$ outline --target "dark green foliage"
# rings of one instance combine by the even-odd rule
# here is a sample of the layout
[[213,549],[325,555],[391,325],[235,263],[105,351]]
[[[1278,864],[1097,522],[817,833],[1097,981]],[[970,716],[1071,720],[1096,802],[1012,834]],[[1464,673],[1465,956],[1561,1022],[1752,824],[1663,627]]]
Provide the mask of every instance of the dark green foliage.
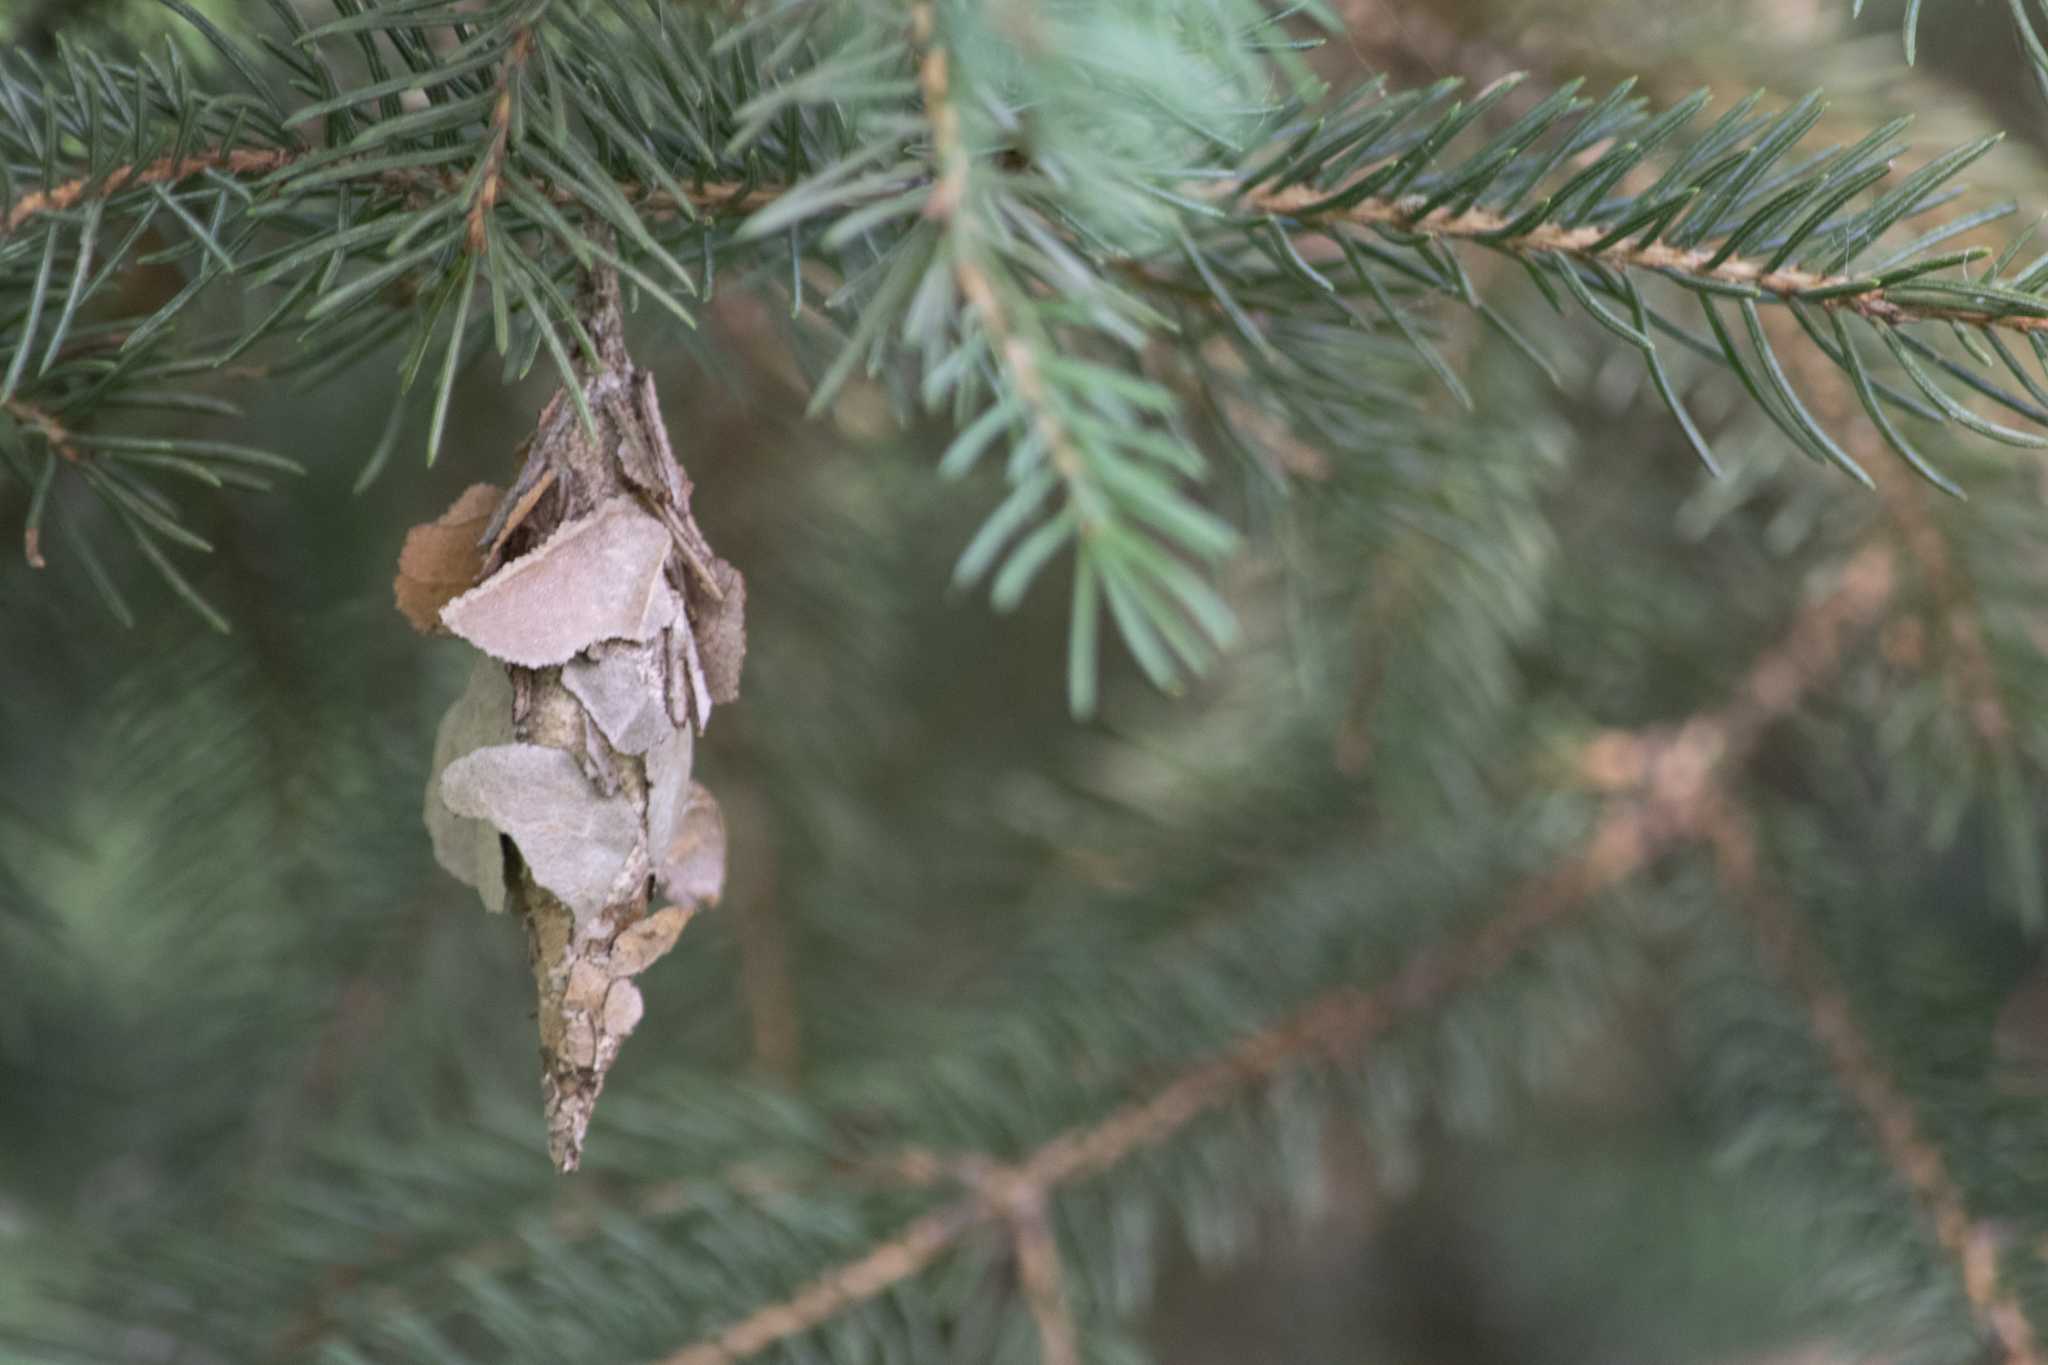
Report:
[[[1754,316],[1757,302],[1793,305],[1820,352],[1851,375],[1898,452],[1939,487],[1955,486],[1907,442],[1891,411],[2030,446],[2048,436],[1981,418],[1950,394],[1959,382],[2035,422],[2045,410],[2005,341],[2006,375],[1980,376],[1952,355],[1951,321],[1989,335],[2048,316],[2048,271],[1949,247],[1977,213],[1897,247],[1889,231],[1950,201],[1952,182],[1994,139],[1943,153],[1880,193],[1903,120],[1819,153],[1800,145],[1823,110],[1815,95],[1773,114],[1755,96],[1707,122],[1701,95],[1659,112],[1624,86],[1595,101],[1567,86],[1510,120],[1490,119],[1517,82],[1390,93],[1375,81],[1327,100],[1311,94],[1278,21],[1251,4],[1160,3],[1048,12],[1022,49],[970,5],[914,10],[809,0],[738,22],[622,0],[606,5],[356,8],[314,25],[289,6],[251,43],[178,6],[219,57],[199,74],[169,41],[126,62],[67,45],[50,61],[19,51],[0,75],[0,161],[12,207],[0,249],[0,298],[8,302],[7,467],[38,495],[33,526],[85,493],[103,501],[174,590],[218,624],[171,554],[204,549],[159,481],[256,488],[291,462],[231,443],[106,428],[110,407],[190,406],[181,377],[234,362],[311,386],[396,345],[402,389],[422,395],[430,460],[444,438],[448,394],[468,355],[489,343],[517,378],[543,356],[561,373],[589,343],[574,312],[577,271],[611,268],[640,296],[684,322],[721,269],[784,288],[794,315],[845,332],[811,399],[821,411],[855,373],[889,377],[900,401],[947,417],[961,432],[939,466],[955,478],[1001,460],[1006,490],[955,568],[1007,609],[1062,552],[1075,552],[1070,698],[1081,712],[1093,704],[1098,617],[1106,613],[1148,676],[1164,687],[1205,671],[1238,630],[1210,575],[1240,542],[1203,490],[1220,453],[1188,429],[1238,372],[1268,391],[1324,395],[1308,438],[1360,440],[1375,416],[1346,410],[1377,328],[1391,321],[1455,387],[1412,316],[1417,291],[1457,296],[1507,327],[1460,260],[1478,247],[1520,261],[1543,292],[1636,347],[1702,460],[1715,461],[1666,374],[1671,346],[1717,354],[1797,447],[1868,482],[1803,402]],[[132,260],[167,281],[147,311],[117,291]],[[195,301],[232,283],[241,316],[202,322]],[[1186,370],[1178,389],[1156,371],[1169,351]],[[1692,294],[1693,321],[1664,301]],[[922,89],[936,55],[944,85]]]
[[[1242,0],[367,3],[168,12],[180,40],[0,52],[0,520],[49,562],[0,574],[0,1352],[32,1360],[653,1361],[717,1333],[934,1214],[951,1239],[930,1266],[768,1345],[762,1360],[1035,1361],[1044,1342],[1004,1219],[913,1157],[1020,1162],[1194,1076],[1303,1010],[1381,999],[1384,1023],[1231,1077],[1191,1116],[1044,1192],[1086,1360],[1143,1359],[1145,1305],[1183,1252],[1214,1266],[1269,1244],[1276,1216],[1356,1203],[1331,1177],[1360,1134],[1384,1182],[1488,1155],[1510,1116],[1623,1132],[1596,1186],[1621,1206],[1583,1238],[1554,1189],[1513,1243],[1530,1264],[1583,1254],[1569,1330],[1515,1342],[1516,1359],[1665,1358],[1705,1278],[1730,1305],[1684,1346],[1759,1349],[1804,1332],[1930,1362],[2000,1347],[1981,1295],[1747,912],[1767,900],[1803,926],[1998,1259],[1999,1290],[2043,1310],[2040,1097],[1995,1084],[1999,1006],[2037,951],[2048,712],[2038,451],[2048,446],[2048,262],[1962,174],[2011,175],[1989,135],[1906,154],[1894,111],[1752,96],[1720,110],[1669,77],[1591,87],[1556,69],[1473,85],[1314,76],[1333,15]],[[534,408],[587,344],[574,302],[587,271],[621,275],[707,530],[749,577],[749,674],[699,755],[734,819],[732,895],[647,982],[651,1014],[599,1111],[584,1175],[564,1184],[540,1153],[520,945],[434,870],[417,817],[433,726],[457,664],[404,634],[382,598],[398,533],[472,478],[504,477]],[[1754,885],[1687,826],[1499,952],[1483,948],[1642,795],[1597,791],[1602,737],[1663,742],[1753,699],[1756,668],[1873,545],[1890,555],[1893,591],[1713,781],[1757,851]],[[1771,1215],[1695,1253],[1629,1183],[1679,1157]],[[780,973],[796,1047],[765,1044],[762,975]],[[1673,1266],[1683,1307],[1602,1301]],[[939,601],[947,573],[1009,614],[999,621]],[[1797,1265],[1760,1287],[1727,1265]],[[131,632],[85,625],[96,596]]]

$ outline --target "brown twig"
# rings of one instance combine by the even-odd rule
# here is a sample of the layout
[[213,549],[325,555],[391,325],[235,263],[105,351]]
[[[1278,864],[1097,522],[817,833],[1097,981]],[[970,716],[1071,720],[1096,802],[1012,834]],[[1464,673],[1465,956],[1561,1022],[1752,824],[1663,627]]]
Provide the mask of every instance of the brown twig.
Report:
[[664,1357],[662,1365],[723,1365],[748,1358],[830,1320],[843,1309],[868,1300],[919,1274],[982,1217],[979,1201],[963,1200],[913,1221],[892,1238],[810,1282],[787,1299],[761,1309],[707,1339]]
[[[1441,240],[1495,239],[1489,244],[1519,255],[1563,255],[1727,285],[1748,285],[1784,300],[1856,284],[1856,276],[1772,269],[1737,255],[1710,266],[1713,249],[1622,242],[1596,254],[1589,249],[1607,233],[1606,227],[1543,224],[1508,239],[1497,238],[1506,221],[1482,209],[1453,214],[1443,207],[1421,215],[1422,197],[1374,198],[1324,214],[1314,210],[1331,192],[1302,186],[1239,195],[1233,184],[1205,191],[1251,212],[1297,218],[1311,227],[1389,226]],[[912,10],[913,35],[922,50],[918,76],[932,127],[936,172],[925,214],[952,226],[955,278],[1023,398],[1031,407],[1056,464],[1064,473],[1074,457],[1063,427],[1049,409],[1035,348],[1016,329],[987,271],[976,262],[968,218],[957,211],[967,195],[973,159],[961,135],[946,49],[935,42],[936,20],[929,0]],[[132,183],[173,183],[212,169],[239,175],[270,174],[311,153],[275,149],[211,150],[108,171],[103,177],[84,177],[24,196],[8,208],[3,222],[10,233],[35,216],[73,207],[91,188],[104,195]],[[1879,285],[1810,300],[1830,309],[1845,309],[1886,326],[1934,320],[2021,332],[2048,331],[2048,316],[1989,313],[1979,309],[1894,299]],[[778,198],[788,187],[722,183],[691,190],[689,208],[717,213],[751,212]],[[364,178],[409,192],[455,188],[455,176],[402,170],[369,171]],[[630,180],[619,187],[640,211],[659,215],[682,210],[669,195]],[[507,109],[508,85],[495,109],[487,156],[502,160],[505,147],[497,109]],[[558,205],[575,202],[566,190],[550,187],[547,196]],[[479,191],[478,205],[496,196]],[[471,233],[479,224],[473,204]],[[901,192],[900,184],[875,193]]]
[[[81,463],[84,458],[69,431],[49,414],[23,400],[11,398],[0,402],[0,408],[17,421],[37,431],[55,454],[70,463]],[[26,562],[33,569],[42,570],[48,564],[41,547],[41,526],[29,525],[23,531],[23,549]]]
[[1850,999],[1793,910],[1760,875],[1753,831],[1729,801],[1715,800],[1702,824],[1724,886],[1749,919],[1767,967],[1805,1006],[1812,1031],[1843,1090],[1862,1112],[1887,1163],[1915,1198],[1940,1244],[1959,1264],[1965,1294],[1980,1325],[1995,1338],[2008,1365],[2038,1365],[2042,1358],[2030,1319],[1999,1275],[1999,1236],[1986,1222],[1974,1218],[1940,1151],[1922,1132],[1912,1103],[1888,1073],[1857,1024]]
[[[1605,225],[1566,227],[1546,222],[1507,239],[1498,237],[1508,221],[1493,213],[1475,209],[1456,214],[1442,207],[1423,215],[1424,195],[1410,195],[1397,199],[1369,198],[1355,205],[1320,214],[1315,207],[1330,198],[1332,191],[1296,186],[1277,191],[1258,191],[1243,198],[1246,207],[1258,212],[1297,218],[1310,225],[1388,226],[1440,240],[1495,239],[1488,244],[1520,254],[1569,256],[1619,267],[1652,270],[1724,285],[1750,286],[1787,301],[1821,289],[1842,289],[1856,283],[1857,277],[1787,268],[1767,270],[1762,262],[1736,255],[1710,266],[1717,248],[1681,248],[1657,241],[1641,246],[1624,240],[1594,254],[1590,248],[1610,233]],[[1995,314],[1976,309],[1894,301],[1883,287],[1872,285],[1811,301],[1830,309],[1847,309],[1871,321],[1891,325],[1932,320],[2026,332],[2048,330],[2048,316]]]
[[[737,933],[740,956],[740,991],[749,1022],[753,1066],[765,1076],[787,1085],[795,1085],[802,1070],[802,1021],[792,968],[788,926],[778,899],[775,861],[772,848],[762,847],[733,862],[755,872],[748,892],[738,905]],[[728,793],[725,802],[732,828],[761,831],[771,828],[762,801],[748,788]]]
[[78,204],[89,188],[104,197],[132,184],[172,184],[214,169],[238,176],[265,175],[290,163],[298,154],[280,149],[212,149],[177,158],[167,157],[141,164],[118,166],[100,177],[88,176],[65,182],[45,191],[30,192],[12,203],[4,216],[4,233],[11,233],[32,218],[45,213],[62,212]]
[[21,423],[36,430],[56,453],[69,462],[78,463],[84,460],[70,432],[53,417],[39,408],[20,399],[11,398],[0,402],[0,408]]
[[1063,1264],[1042,1198],[1036,1198],[1012,1213],[1009,1219],[1020,1281],[1038,1334],[1041,1365],[1082,1365],[1078,1337],[1065,1292]]
[[[954,278],[988,340],[990,350],[1009,374],[1017,395],[1031,412],[1031,422],[1053,466],[1070,486],[1085,478],[1085,468],[1050,397],[1033,341],[1019,332],[988,271],[977,257],[974,218],[960,212],[970,193],[973,157],[962,135],[959,110],[952,96],[949,50],[939,41],[936,10],[932,0],[918,0],[911,10],[912,40],[921,53],[918,65],[919,85],[930,127],[936,175],[923,212],[927,218],[944,224],[951,238]],[[1091,530],[1091,518],[1083,513],[1082,533]]]
[[846,1307],[876,1296],[911,1278],[971,1230],[1159,1144],[1254,1085],[1296,1067],[1352,1056],[1400,1021],[1435,1007],[1496,973],[1543,932],[1705,828],[1715,779],[1750,753],[1768,725],[1834,672],[1849,632],[1872,622],[1889,599],[1892,587],[1891,552],[1880,547],[1864,551],[1848,563],[1834,588],[1799,613],[1783,639],[1757,659],[1727,704],[1651,739],[1636,738],[1635,798],[1613,801],[1574,858],[1507,895],[1503,911],[1462,937],[1437,942],[1412,955],[1393,977],[1374,989],[1339,988],[1100,1120],[1059,1133],[1014,1166],[978,1169],[974,1158],[951,1161],[925,1153],[907,1172],[929,1178],[962,1171],[977,1195],[919,1218],[876,1248],[820,1276],[791,1296],[662,1359],[661,1365],[731,1365],[816,1326]]
[[[8,235],[36,217],[70,209],[83,200],[89,190],[102,197],[132,184],[172,185],[211,170],[242,177],[260,177],[282,170],[313,154],[313,149],[210,149],[178,158],[163,158],[143,164],[117,167],[100,177],[82,177],[18,198],[0,219],[0,238]],[[628,179],[618,186],[639,212],[660,216],[676,213],[747,214],[766,206],[783,194],[784,187],[731,182],[710,182],[689,188],[687,205],[677,203],[671,194]],[[363,180],[400,193],[451,192],[459,187],[460,177],[453,174],[389,169],[364,173]],[[552,203],[563,207],[577,202],[568,191],[550,186],[545,192]]]
[[1952,652],[1953,675],[1970,729],[1987,750],[2008,752],[2013,725],[1985,634],[1974,591],[1928,507],[1925,491],[1890,462],[1884,462],[1877,484],[1886,509],[1897,526],[1904,546],[1925,576]]
[[537,43],[535,24],[529,23],[517,28],[499,73],[482,173],[477,191],[467,211],[466,236],[468,250],[474,255],[482,255],[488,246],[487,221],[499,193],[501,170],[508,151],[516,85]]

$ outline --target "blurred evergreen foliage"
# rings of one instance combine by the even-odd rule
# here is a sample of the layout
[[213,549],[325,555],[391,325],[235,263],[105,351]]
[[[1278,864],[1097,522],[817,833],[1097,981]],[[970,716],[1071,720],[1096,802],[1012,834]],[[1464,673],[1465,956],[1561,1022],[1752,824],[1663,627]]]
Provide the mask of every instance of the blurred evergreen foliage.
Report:
[[[1252,24],[1237,1],[553,6],[508,167],[532,178],[475,214],[511,31],[545,8],[342,5],[334,11],[210,7],[235,56],[152,10],[0,10],[0,150],[11,229],[0,240],[0,526],[42,526],[46,569],[0,564],[0,1358],[33,1361],[1731,1361],[1804,1344],[1845,1359],[2031,1361],[2048,1299],[2048,1021],[2022,1010],[2039,953],[2046,704],[2039,252],[2020,215],[1926,236],[2002,201],[2047,208],[2042,104],[2004,3],[1927,0],[1912,70],[1901,67],[1904,5],[1362,0]],[[710,535],[750,579],[746,688],[699,753],[733,823],[729,894],[646,980],[650,1015],[613,1076],[578,1177],[549,1170],[535,1117],[530,988],[517,932],[435,868],[418,814],[434,728],[464,661],[405,630],[387,588],[401,536],[475,480],[503,480],[576,337],[560,288],[606,251],[643,287],[634,326]],[[1865,232],[1865,288],[1744,314],[1725,278],[1543,249],[1543,231],[1662,228],[1829,265]],[[1550,213],[1494,245],[1393,221],[1320,248],[1316,197],[1391,165],[1380,191]],[[282,158],[151,186],[106,180],[120,149],[180,143]],[[982,526],[1035,480],[1046,486],[988,558],[1000,615],[944,586]],[[1870,232],[1946,191],[1907,176],[2002,124],[1965,198]],[[1756,85],[1834,95],[1827,108],[1766,100],[1717,154],[1699,134]],[[695,220],[602,192],[615,179],[674,208],[709,184],[771,196]],[[1639,165],[1628,147],[1701,85],[1714,104]],[[952,134],[931,122],[933,32],[954,43]],[[1189,168],[1283,197],[1217,214]],[[14,208],[77,175],[100,190],[15,221]],[[1966,499],[1915,478],[1872,411]],[[269,497],[242,488],[278,455],[305,470]],[[1920,119],[1904,158],[1889,135],[1829,161],[1903,112]],[[1451,74],[1497,99],[1404,98]],[[1111,558],[1073,528],[1090,507],[1121,537]],[[1856,296],[1919,313],[1850,324]],[[465,41],[476,65],[415,100]],[[933,1243],[917,1274],[869,1256]],[[1982,247],[1900,284],[1867,280]]]

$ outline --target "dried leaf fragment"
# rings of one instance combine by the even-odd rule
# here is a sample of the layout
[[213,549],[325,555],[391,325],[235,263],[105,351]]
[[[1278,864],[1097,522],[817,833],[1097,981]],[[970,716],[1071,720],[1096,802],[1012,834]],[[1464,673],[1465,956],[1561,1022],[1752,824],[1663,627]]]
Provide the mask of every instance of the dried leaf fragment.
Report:
[[611,975],[622,978],[639,974],[673,947],[683,929],[696,913],[695,906],[670,905],[656,911],[622,931],[612,943],[609,961]]
[[653,861],[658,882],[666,896],[688,905],[715,904],[722,894],[725,879],[727,839],[722,811],[713,795],[702,785],[692,781],[688,796],[669,829],[651,828]]
[[623,795],[605,796],[594,789],[571,754],[539,745],[514,743],[485,747],[449,764],[440,781],[442,798],[453,813],[487,821],[513,840],[537,883],[567,904],[581,921],[602,911],[629,888],[636,853],[644,857],[644,835],[636,805]]
[[487,821],[456,814],[441,797],[441,777],[450,764],[482,748],[507,743],[513,738],[512,689],[503,669],[489,659],[478,656],[464,692],[444,716],[438,729],[431,771],[426,790],[424,816],[437,862],[462,882],[478,889],[488,911],[501,912],[506,908],[504,858],[498,829]]
[[651,847],[665,844],[679,825],[690,794],[694,754],[694,737],[690,726],[678,728],[646,754],[644,767],[647,794],[646,817]]
[[541,546],[504,567],[480,585],[446,603],[440,619],[457,634],[493,657],[531,669],[561,665],[595,642],[613,639],[647,640],[675,619],[676,604],[663,573],[671,542],[669,530],[628,497],[614,497],[587,516],[566,522]]
[[611,642],[592,646],[587,655],[570,661],[562,670],[562,683],[583,705],[586,712],[613,747],[624,754],[644,754],[674,729],[666,703],[666,667],[658,643]]
[[440,517],[408,530],[399,558],[394,587],[397,606],[416,630],[425,634],[441,633],[440,609],[472,586],[481,570],[484,555],[477,542],[501,499],[501,490],[485,483],[470,485]]
[[715,602],[695,592],[690,595],[691,617],[710,698],[721,705],[736,701],[746,648],[744,619],[745,601],[745,580],[727,560],[714,560],[710,570],[721,594]]

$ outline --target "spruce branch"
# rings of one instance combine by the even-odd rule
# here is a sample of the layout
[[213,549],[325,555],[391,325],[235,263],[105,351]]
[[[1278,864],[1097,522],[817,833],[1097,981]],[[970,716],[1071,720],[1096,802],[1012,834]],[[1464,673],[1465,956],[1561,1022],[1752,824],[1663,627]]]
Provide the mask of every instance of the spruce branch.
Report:
[[[1718,763],[1710,774],[1696,761],[1679,763],[1688,835],[1710,849],[1723,893],[1720,903],[1744,917],[1772,976],[1803,1004],[1812,1031],[1842,1089],[1857,1106],[1900,1184],[1911,1193],[1941,1249],[1956,1260],[1963,1288],[1978,1322],[1998,1343],[2007,1365],[2035,1365],[2041,1357],[2033,1325],[1998,1271],[2000,1237],[1989,1223],[1974,1216],[1940,1149],[1922,1131],[1912,1104],[1857,1024],[1849,997],[1792,907],[1763,871],[1753,826],[1733,788],[1731,767]],[[1887,473],[1878,483],[1900,546],[1933,581],[1942,607],[1949,613],[1974,727],[1982,741],[2004,753],[2003,710],[1992,665],[1970,609],[1960,593],[1946,542],[1929,518],[1921,489]],[[1874,545],[1845,576],[1845,589],[1854,592],[1855,621],[1813,615],[1753,670],[1746,691],[1760,707],[1728,733],[1758,735],[1757,722],[1782,711],[1783,682],[1772,680],[1791,667],[1814,668],[1839,655],[1844,626],[1873,623],[1892,600],[1896,552]],[[1627,752],[1640,739],[1618,736],[1597,746],[1588,770],[1609,784],[1620,773],[1624,784],[1655,789],[1658,758]],[[1837,389],[1832,417],[1851,423],[1845,441],[1866,457],[1881,441],[1874,428],[1841,411]]]
[[[428,454],[438,449],[459,364],[484,332],[517,376],[545,353],[562,376],[588,340],[569,302],[575,272],[608,267],[680,318],[721,257],[785,265],[797,313],[809,274],[841,280],[826,308],[859,314],[813,397],[822,407],[857,368],[919,370],[915,399],[958,424],[940,470],[959,478],[1006,445],[1005,493],[960,555],[955,577],[1014,605],[1062,554],[1074,555],[1068,681],[1075,710],[1093,706],[1104,614],[1147,676],[1164,687],[1205,672],[1239,629],[1212,576],[1239,538],[1208,492],[1212,455],[1147,357],[1173,350],[1200,371],[1211,338],[1236,346],[1251,382],[1294,397],[1303,438],[1322,448],[1367,447],[1401,398],[1358,380],[1381,330],[1398,334],[1456,386],[1412,307],[1427,293],[1459,299],[1536,350],[1474,285],[1459,253],[1486,249],[1525,268],[1541,292],[1636,349],[1702,459],[1713,459],[1662,358],[1673,344],[1724,364],[1802,451],[1868,480],[1797,393],[1757,317],[1759,303],[1787,308],[1871,407],[1889,444],[1938,486],[1954,487],[1913,450],[1892,411],[2031,447],[2048,435],[1984,419],[1976,394],[2048,425],[2014,356],[2015,391],[1943,349],[1952,333],[2048,344],[2048,266],[1970,272],[1984,250],[1948,247],[1990,210],[1891,245],[1892,229],[1939,205],[1986,139],[1890,180],[1896,123],[1845,147],[1803,154],[1817,99],[1765,116],[1752,98],[1696,131],[1703,95],[1654,113],[1625,86],[1592,101],[1567,84],[1487,133],[1512,79],[1458,100],[1454,83],[1394,94],[1370,84],[1320,108],[1275,98],[1267,15],[1230,5],[1238,26],[1166,7],[1156,16],[1157,67],[1111,81],[1101,46],[1131,38],[1115,17],[1019,10],[1034,39],[1020,50],[980,14],[927,2],[888,22],[865,14],[836,25],[814,4],[781,15],[801,38],[771,42],[767,22],[641,12],[620,0],[598,14],[558,8],[354,11],[268,46],[303,103],[275,119],[266,101],[204,90],[183,70],[59,58],[70,88],[24,58],[0,64],[0,160],[13,187],[0,248],[10,364],[0,397],[22,396],[87,432],[93,410],[147,381],[196,371],[297,327],[311,378],[397,346],[402,389],[429,374]],[[151,314],[108,321],[125,335],[113,358],[88,362],[70,349],[147,230],[175,232],[186,285]],[[277,291],[277,303],[224,345],[196,348],[171,327],[198,294],[232,276]],[[1652,286],[1693,297],[1708,334],[1665,312]],[[1017,81],[1038,81],[1026,121]],[[393,75],[378,42],[408,54]]]
[[[1912,285],[1887,286],[1884,276],[1825,273],[1783,267],[1705,247],[1681,248],[1662,241],[1617,240],[1611,228],[1540,223],[1524,228],[1500,213],[1477,209],[1454,213],[1444,207],[1430,207],[1431,197],[1415,193],[1396,200],[1369,198],[1326,213],[1329,194],[1292,186],[1279,192],[1255,190],[1243,197],[1244,208],[1308,224],[1372,228],[1382,226],[1429,240],[1477,243],[1515,257],[1566,257],[1583,264],[1647,271],[1735,297],[1773,297],[1777,302],[1815,304],[1827,312],[1847,311],[1867,321],[1893,327],[1926,322],[1951,322],[1970,327],[2028,333],[2048,330],[2048,303],[2005,299],[2005,308],[1994,307],[1989,290],[1973,301],[1953,303],[1911,293]],[[1992,254],[1986,247],[1944,263],[1962,265]],[[1967,287],[1955,297],[1971,300]]]
[[537,21],[521,24],[515,29],[509,49],[498,74],[485,152],[476,178],[476,190],[465,215],[467,248],[471,255],[482,255],[488,248],[487,221],[498,198],[510,136],[517,87],[536,46]]
[[[2036,923],[2043,913],[2041,872],[2021,771],[2025,756],[2007,698],[2010,683],[1993,654],[1985,623],[1988,604],[1964,561],[1970,542],[1951,544],[1921,481],[1905,477],[1896,465],[1882,462],[1884,440],[1873,423],[1862,419],[1821,355],[1798,351],[1797,371],[1815,397],[1815,407],[1830,425],[1844,432],[1843,444],[1856,460],[1875,470],[1880,504],[1905,560],[1912,564],[1927,594],[1941,665],[1946,668],[1956,713],[1971,741],[1968,747],[1990,768],[1989,799],[2001,809],[2005,858],[2023,920]],[[1998,351],[2012,357],[1994,337]]]
[[1882,546],[1865,549],[1843,566],[1837,585],[1797,614],[1782,637],[1743,672],[1726,704],[1660,732],[1602,737],[1586,753],[1587,771],[1597,784],[1619,792],[1570,859],[1504,895],[1505,909],[1467,933],[1414,952],[1389,980],[1375,987],[1337,989],[1100,1119],[1057,1134],[1011,1165],[981,1154],[958,1158],[925,1154],[904,1169],[924,1181],[954,1175],[970,1184],[970,1194],[906,1224],[888,1239],[806,1283],[792,1294],[662,1358],[659,1365],[734,1365],[817,1327],[919,1275],[973,1231],[1044,1205],[1068,1185],[1108,1172],[1130,1158],[1164,1143],[1253,1087],[1299,1068],[1345,1062],[1405,1020],[1429,1012],[1496,975],[1536,939],[1672,851],[1715,831],[1722,777],[1748,760],[1769,726],[1833,676],[1852,635],[1876,621],[1894,591],[1892,553]]
[[1043,1199],[1027,1200],[1010,1214],[1012,1241],[1019,1278],[1038,1334],[1041,1365],[1082,1365],[1079,1339],[1067,1298],[1061,1254],[1047,1216]]
[[[169,187],[213,173],[253,184],[313,157],[312,150],[212,148],[179,158],[116,166],[103,177],[83,176],[61,183],[51,190],[26,193],[9,208],[0,238],[42,216],[61,214],[92,198],[107,198],[130,186],[155,184]],[[745,217],[776,202],[786,187],[733,181],[692,184],[680,199],[666,190],[623,178],[617,186],[637,211],[651,218]],[[353,183],[403,196],[424,196],[458,192],[461,183],[453,175],[369,168]],[[572,190],[551,184],[545,190],[550,203],[566,208],[579,202]]]
[[[974,156],[963,140],[960,113],[952,95],[948,49],[939,43],[934,4],[924,0],[912,9],[912,40],[923,54],[918,62],[919,82],[932,132],[934,176],[923,214],[940,224],[950,239],[954,279],[987,338],[987,346],[1007,372],[1011,385],[1029,412],[1031,429],[1044,447],[1051,464],[1071,489],[1083,484],[1087,474],[1052,401],[1040,368],[1040,346],[1017,330],[981,257],[969,201],[973,193]],[[1080,521],[1078,532],[1084,539],[1094,534],[1101,512],[1085,497],[1075,497]]]
[[1791,906],[1761,869],[1754,831],[1738,806],[1719,792],[1701,823],[1701,833],[1711,850],[1727,902],[1746,918],[1768,970],[1803,1004],[1811,1030],[1840,1086],[1861,1112],[1888,1165],[1911,1194],[1940,1247],[1956,1261],[1966,1297],[1980,1326],[1998,1343],[1998,1358],[2008,1365],[2038,1365],[2042,1355],[2032,1322],[1999,1271],[1999,1232],[1985,1220],[1974,1216],[1939,1147],[1924,1133],[1911,1100],[1892,1077],[1857,1023],[1852,1002]]

